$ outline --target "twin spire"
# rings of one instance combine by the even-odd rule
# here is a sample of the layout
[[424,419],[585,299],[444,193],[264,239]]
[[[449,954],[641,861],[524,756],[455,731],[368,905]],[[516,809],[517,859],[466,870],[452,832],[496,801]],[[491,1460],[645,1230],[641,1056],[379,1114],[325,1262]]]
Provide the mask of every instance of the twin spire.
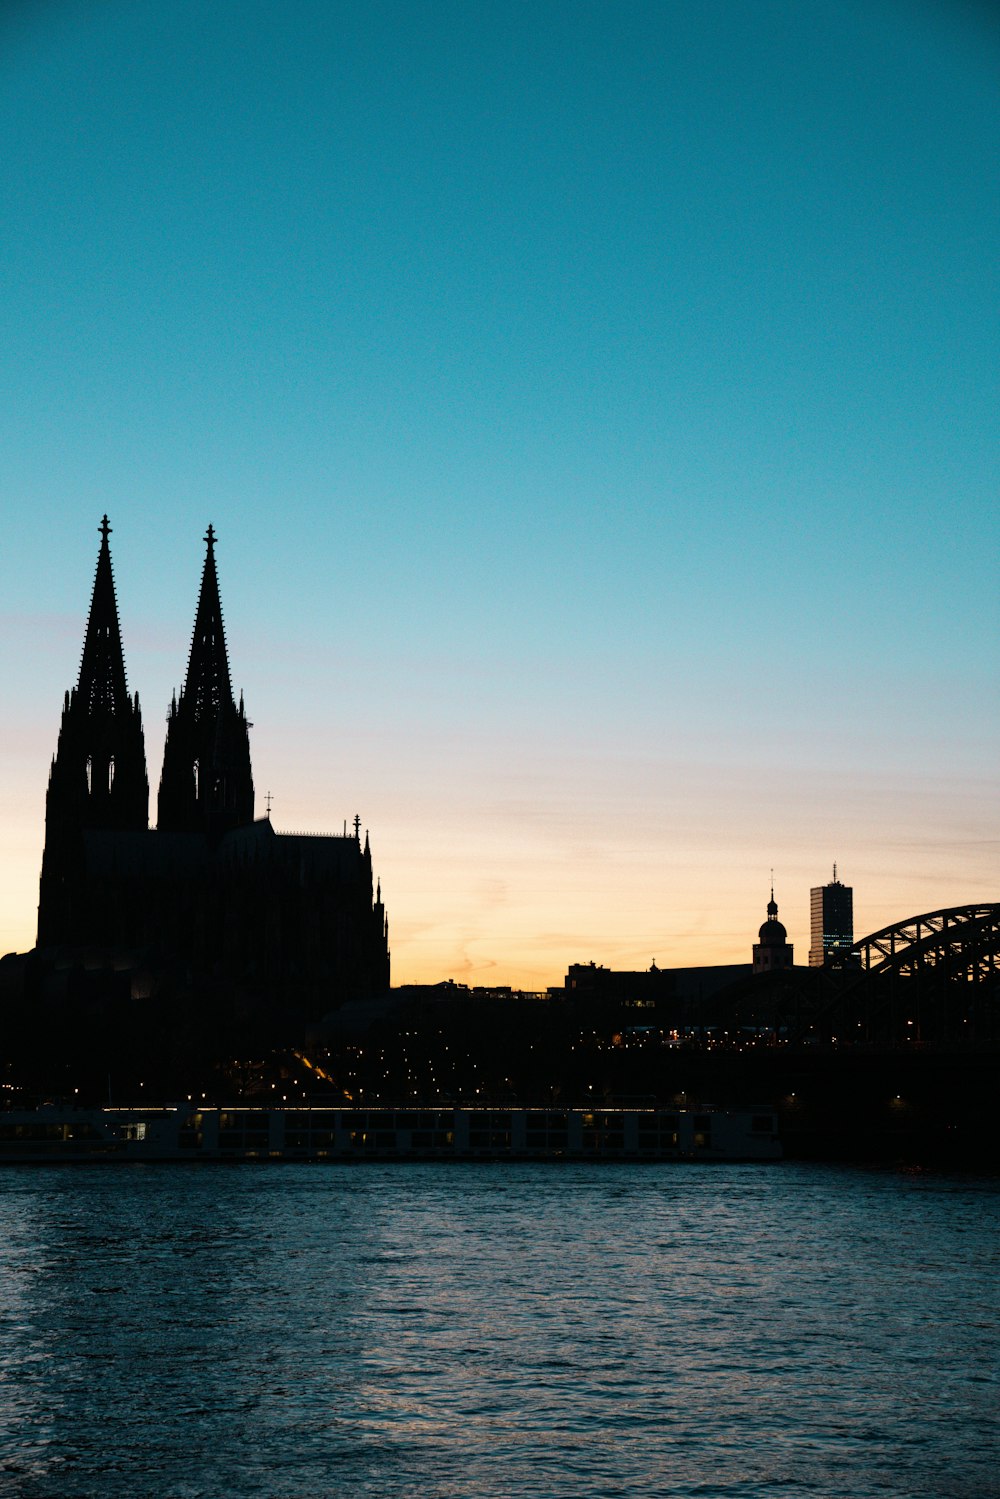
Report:
[[112,530],[105,513],[99,530],[102,539],[98,559],[91,605],[80,668],[77,695],[89,714],[104,717],[121,713],[128,698],[127,683],[108,537]]
[[85,830],[140,831],[148,827],[149,792],[139,698],[129,698],[108,539],[111,529],[105,514],[100,527],[101,543],[77,686],[65,695],[56,754],[53,759],[46,795],[46,833],[41,876],[38,936],[39,946],[61,941],[72,931],[76,940],[87,940],[75,900],[72,873],[79,870]]
[[204,538],[207,548],[185,683],[179,699],[175,697],[170,708],[158,804],[158,826],[161,831],[222,831],[254,821],[254,796],[247,725],[242,699],[238,707],[233,698],[214,551],[216,535],[210,524]]
[[[105,514],[99,528],[101,541],[77,687],[67,696],[51,784],[61,816],[75,806],[71,822],[80,827],[146,828],[148,824],[148,785],[138,697],[129,697],[109,544],[110,525]],[[238,707],[233,698],[215,558],[215,531],[210,524],[205,538],[207,549],[184,688],[171,704],[158,803],[158,825],[161,830],[219,832],[254,821],[254,796],[247,727],[242,698]]]
[[[46,795],[46,829],[39,895],[38,946],[89,946],[104,941],[178,943],[176,951],[187,950],[171,923],[210,910],[230,931],[248,934],[265,908],[230,876],[225,833],[254,824],[254,791],[244,701],[234,702],[216,564],[214,527],[208,526],[204,563],[184,686],[169,708],[155,835],[149,833],[149,789],[139,697],[129,695],[109,542],[111,527],[105,514],[99,528],[101,541],[77,684],[67,692]],[[360,973],[370,961],[388,985],[388,953],[382,892],[364,920],[374,922],[375,944],[368,953],[369,927],[354,929],[359,894],[370,900],[371,854],[367,835],[361,856],[359,818],[355,831],[359,852],[358,880],[344,879],[340,859],[315,858],[320,871],[310,897],[290,901],[288,933],[306,932],[306,922],[336,908],[336,969]],[[294,840],[283,848],[268,824],[259,838],[235,841],[237,856],[266,847],[266,868],[274,868],[274,892],[295,889],[302,874]],[[288,942],[289,962],[297,937],[278,935],[275,950]]]
[[229,667],[214,551],[216,535],[210,524],[204,537],[207,547],[183,697],[191,698],[194,712],[199,716],[216,715],[233,701]]

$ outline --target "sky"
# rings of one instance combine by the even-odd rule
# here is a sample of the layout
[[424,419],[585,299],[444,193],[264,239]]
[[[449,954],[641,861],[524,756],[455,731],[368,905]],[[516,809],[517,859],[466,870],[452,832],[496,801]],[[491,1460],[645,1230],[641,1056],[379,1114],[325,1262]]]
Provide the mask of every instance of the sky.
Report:
[[247,703],[259,814],[269,791],[278,831],[338,832],[359,813],[389,913],[394,981],[547,986],[578,961],[631,969],[748,961],[771,881],[798,961],[807,960],[809,889],[837,874],[853,888],[858,936],[924,911],[999,898],[997,497],[1000,21],[991,6],[964,0],[323,0],[8,0],[0,12],[0,680],[3,697],[0,952],[33,945],[47,776],[64,693],[76,679],[104,511],[108,515],[129,684],[142,700],[154,819],[167,705],[183,682],[208,523],[213,523],[233,680]]

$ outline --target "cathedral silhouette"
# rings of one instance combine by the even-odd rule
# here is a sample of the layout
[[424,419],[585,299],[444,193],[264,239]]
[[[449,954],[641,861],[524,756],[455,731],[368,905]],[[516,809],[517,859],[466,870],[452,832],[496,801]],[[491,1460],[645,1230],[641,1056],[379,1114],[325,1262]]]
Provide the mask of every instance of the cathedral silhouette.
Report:
[[267,816],[256,819],[247,717],[233,697],[215,557],[216,536],[210,525],[204,540],[207,547],[184,688],[170,704],[155,831],[148,827],[149,787],[139,698],[128,690],[109,542],[111,528],[105,516],[77,687],[65,695],[58,744],[49,779],[38,919],[38,952],[55,966],[100,964],[131,977],[132,998],[183,992],[211,1006],[216,993],[235,994],[273,1019],[313,1020],[347,1000],[384,993],[389,987],[388,925],[379,887],[374,889],[368,833],[361,844],[359,818],[343,836],[278,834]]

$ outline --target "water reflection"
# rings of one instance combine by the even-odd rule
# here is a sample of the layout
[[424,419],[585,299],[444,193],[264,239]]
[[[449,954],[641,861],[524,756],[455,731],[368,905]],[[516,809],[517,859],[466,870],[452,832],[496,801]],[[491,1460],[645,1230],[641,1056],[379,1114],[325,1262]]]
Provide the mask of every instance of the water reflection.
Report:
[[6,1491],[27,1499],[67,1495],[438,1495],[772,1494],[779,1486],[814,1494],[925,1493],[988,1493],[997,1436],[998,1196],[993,1186],[804,1167],[285,1166],[4,1169],[0,1174],[0,1423]]

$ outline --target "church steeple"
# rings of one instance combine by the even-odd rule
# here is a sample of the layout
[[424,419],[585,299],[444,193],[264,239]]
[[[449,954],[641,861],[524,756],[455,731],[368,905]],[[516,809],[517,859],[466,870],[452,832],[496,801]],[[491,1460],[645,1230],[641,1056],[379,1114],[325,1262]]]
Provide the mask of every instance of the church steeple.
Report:
[[753,969],[755,973],[791,969],[793,965],[793,944],[788,943],[786,927],[778,920],[778,907],[774,897],[773,872],[772,874],[770,899],[766,907],[767,918],[759,930],[759,941],[753,945]]
[[234,706],[214,550],[216,537],[213,526],[209,525],[204,539],[207,547],[190,653],[184,692],[196,717],[200,719],[216,716],[223,710]]
[[123,707],[128,695],[122,644],[108,538],[112,529],[105,514],[99,529],[102,538],[76,693],[91,715],[112,715]]
[[162,830],[201,830],[216,832],[253,822],[254,798],[247,725],[242,698],[238,707],[233,698],[215,558],[216,533],[210,524],[205,539],[207,546],[185,684],[179,699],[171,703],[158,803],[158,827]]
[[145,830],[148,820],[148,789],[139,696],[129,697],[109,545],[110,525],[105,514],[99,528],[101,541],[77,687],[65,695],[57,750],[52,765],[46,799],[46,835],[39,908],[39,944],[70,940],[73,873],[82,857],[82,833],[87,830]]

